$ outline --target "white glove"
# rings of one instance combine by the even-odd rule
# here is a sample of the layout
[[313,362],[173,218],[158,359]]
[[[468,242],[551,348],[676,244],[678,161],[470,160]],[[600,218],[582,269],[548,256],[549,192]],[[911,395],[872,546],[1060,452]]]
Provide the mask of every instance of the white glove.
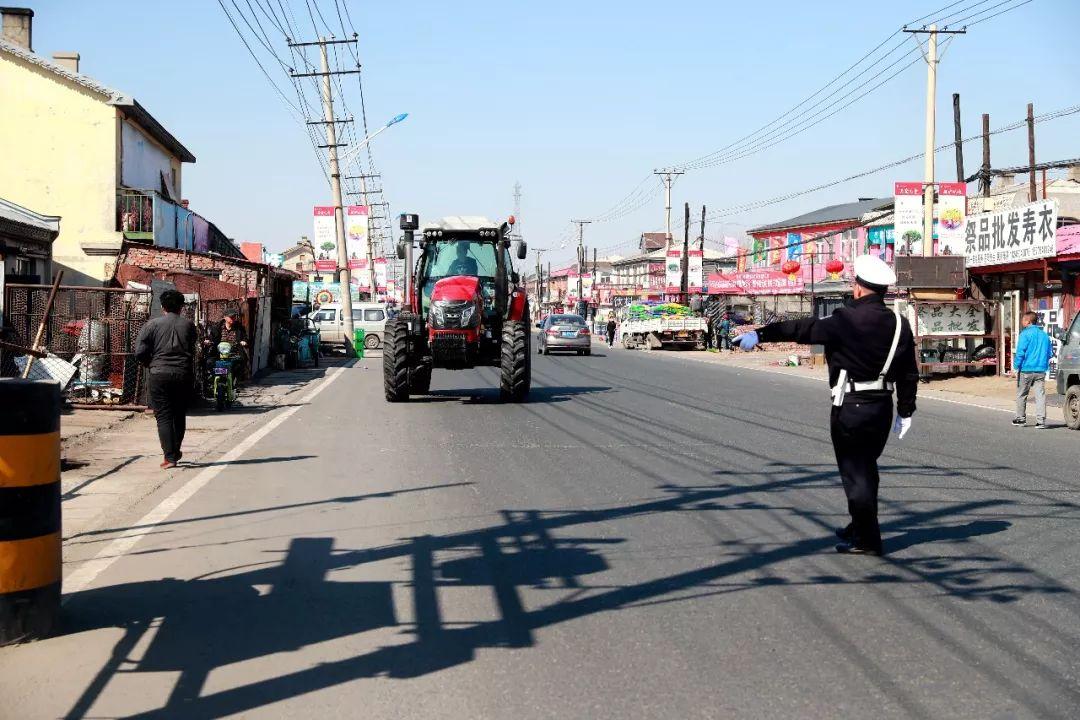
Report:
[[893,432],[896,433],[898,440],[902,440],[910,428],[912,423],[912,417],[903,417],[897,416],[894,421]]

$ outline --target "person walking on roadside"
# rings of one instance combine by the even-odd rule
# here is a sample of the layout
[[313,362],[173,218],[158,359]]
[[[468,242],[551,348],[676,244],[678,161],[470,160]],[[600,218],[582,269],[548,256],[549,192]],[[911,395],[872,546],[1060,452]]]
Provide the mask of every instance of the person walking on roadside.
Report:
[[186,416],[192,387],[196,341],[196,329],[194,323],[179,314],[184,304],[183,295],[175,290],[165,290],[159,299],[164,314],[147,322],[137,335],[135,355],[139,362],[149,368],[149,392],[155,415],[160,443],[164,458],[160,466],[164,469],[174,468],[182,457],[181,449],[186,429]]
[[606,326],[606,335],[609,348],[613,346],[616,333],[617,325],[614,314],[609,314]]
[[[883,551],[877,512],[879,473],[877,462],[888,440],[890,425],[900,440],[909,431],[915,409],[919,375],[912,332],[906,319],[883,302],[888,286],[896,282],[895,274],[878,256],[864,255],[855,259],[854,300],[825,318],[810,318],[772,323],[736,338],[743,350],[750,350],[760,342],[790,341],[824,345],[832,397],[830,432],[840,475],[847,498],[851,524],[835,531],[841,542],[834,547],[838,553],[880,555]],[[896,417],[893,421],[893,389],[896,393]]]
[[712,314],[705,314],[706,327],[705,328],[705,349],[708,350],[712,349],[715,337],[715,330],[713,318]]
[[1016,414],[1012,424],[1016,426],[1027,426],[1026,409],[1029,392],[1034,388],[1036,408],[1036,429],[1046,429],[1046,410],[1045,377],[1053,352],[1049,337],[1045,331],[1036,324],[1037,314],[1029,311],[1022,315],[1022,328],[1013,360],[1013,368],[1017,376]]

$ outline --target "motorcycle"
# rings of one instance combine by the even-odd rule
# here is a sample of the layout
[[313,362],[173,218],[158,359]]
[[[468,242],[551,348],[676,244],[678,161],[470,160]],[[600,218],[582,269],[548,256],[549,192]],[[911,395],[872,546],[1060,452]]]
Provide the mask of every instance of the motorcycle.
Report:
[[233,345],[228,342],[222,342],[217,345],[218,356],[210,365],[210,376],[207,383],[215,403],[216,411],[222,411],[232,407],[236,400],[236,376],[233,365],[236,359],[233,355]]

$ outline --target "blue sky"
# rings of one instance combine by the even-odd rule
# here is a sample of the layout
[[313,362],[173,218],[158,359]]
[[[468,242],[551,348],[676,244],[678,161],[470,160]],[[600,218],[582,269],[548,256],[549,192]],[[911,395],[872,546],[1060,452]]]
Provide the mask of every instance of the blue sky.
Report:
[[[372,147],[392,213],[418,212],[423,220],[449,214],[483,214],[496,219],[511,212],[514,181],[523,184],[523,230],[532,247],[551,247],[556,264],[573,250],[557,251],[571,218],[599,216],[655,168],[705,155],[772,120],[835,76],[905,23],[947,5],[950,0],[773,2],[491,1],[381,3],[345,1],[359,33],[368,119],[374,126],[406,110],[411,117],[374,140]],[[329,203],[329,190],[309,142],[257,68],[215,0],[133,3],[120,0],[48,0],[35,3],[34,51],[79,50],[83,72],[134,95],[199,158],[185,169],[184,194],[195,208],[236,239],[282,249],[311,231],[311,206]],[[794,138],[743,160],[689,173],[676,183],[672,202],[680,216],[683,202],[719,209],[799,190],[922,151],[926,70],[920,62],[856,104]],[[952,92],[962,94],[964,136],[979,132],[981,112],[990,112],[992,128],[1023,118],[1027,102],[1034,102],[1036,114],[1080,103],[1080,55],[1075,42],[1080,6],[1076,0],[1037,0],[977,26],[949,46],[938,74],[938,145],[952,139]],[[861,196],[889,195],[894,180],[921,180],[922,161],[742,215],[706,226],[709,239]],[[587,227],[586,245],[627,250],[641,232],[663,228],[662,196],[658,184],[650,202],[633,214]],[[1080,114],[1036,126],[1038,158],[1046,160],[1080,156]],[[1026,133],[1022,130],[994,137],[991,148],[995,167],[1026,162]],[[952,151],[938,155],[939,179],[956,179]],[[307,36],[314,33],[303,0],[290,3]],[[967,173],[973,173],[980,159],[978,142],[966,149]],[[352,110],[359,112],[355,79],[344,80]],[[279,67],[266,66],[283,88],[292,91]],[[332,23],[335,0],[317,0]]]

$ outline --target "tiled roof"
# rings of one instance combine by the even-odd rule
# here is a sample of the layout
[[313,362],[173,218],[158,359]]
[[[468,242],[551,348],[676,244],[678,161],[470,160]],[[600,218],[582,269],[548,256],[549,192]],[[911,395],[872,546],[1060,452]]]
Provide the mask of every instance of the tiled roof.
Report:
[[821,208],[802,215],[779,222],[752,228],[748,233],[755,233],[839,222],[850,220],[859,220],[864,214],[891,207],[894,201],[893,197],[863,200]]

